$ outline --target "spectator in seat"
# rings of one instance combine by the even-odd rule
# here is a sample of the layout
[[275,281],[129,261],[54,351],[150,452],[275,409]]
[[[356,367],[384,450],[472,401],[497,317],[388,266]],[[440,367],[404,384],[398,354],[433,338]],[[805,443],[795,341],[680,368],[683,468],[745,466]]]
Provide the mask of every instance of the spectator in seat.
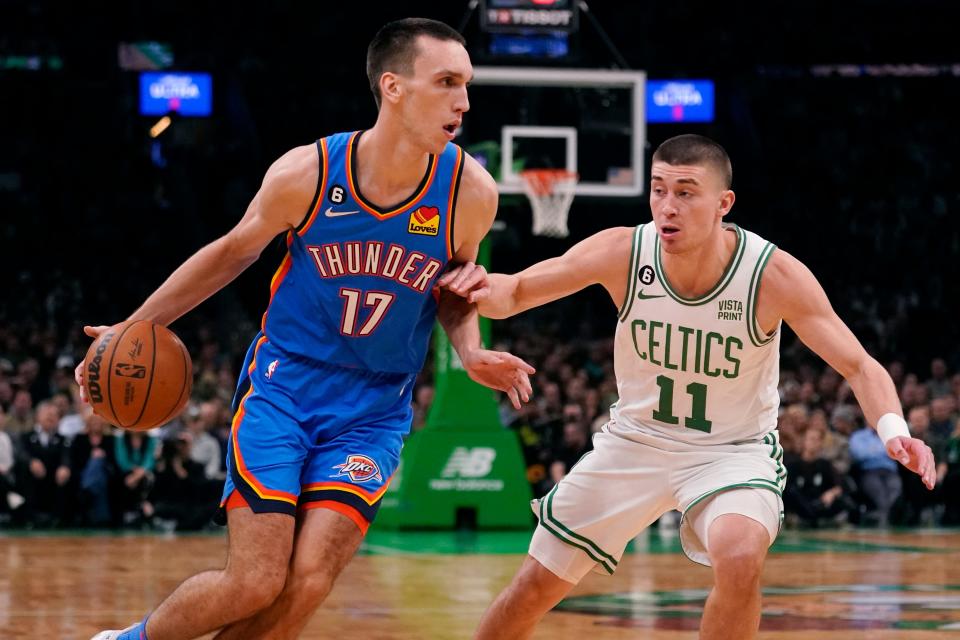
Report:
[[110,489],[117,472],[115,456],[116,446],[113,435],[108,432],[109,427],[105,420],[91,411],[86,416],[84,432],[76,436],[71,445],[71,465],[77,484],[77,514],[81,523],[90,526],[107,526],[114,520],[110,502]]
[[4,429],[13,437],[17,437],[19,434],[28,432],[34,429],[36,422],[34,413],[32,396],[28,390],[20,389],[14,395],[13,401],[4,423]]
[[52,399],[60,412],[61,418],[58,427],[58,433],[70,442],[79,434],[83,432],[86,427],[85,421],[83,417],[77,413],[71,394],[67,391],[60,391],[55,394]]
[[956,425],[956,421],[953,416],[956,406],[956,401],[952,395],[945,395],[936,398],[931,401],[930,406],[931,415],[930,436],[935,442],[943,444],[951,437],[954,432]]
[[[9,518],[10,514],[22,506],[25,500],[16,490],[15,466],[16,458],[13,441],[7,432],[0,428],[0,512],[5,518]],[[0,405],[0,426],[5,415]]]
[[926,386],[929,392],[929,397],[934,399],[951,394],[952,391],[946,363],[943,358],[935,358],[931,361],[930,368],[931,378],[926,382]]
[[837,474],[831,462],[823,456],[824,431],[817,428],[808,428],[803,437],[801,455],[792,457],[787,462],[787,486],[783,496],[785,509],[798,517],[803,524],[816,528],[827,521],[836,522],[845,520],[850,501],[844,499],[842,486],[838,481]]
[[563,478],[583,455],[590,451],[592,447],[589,437],[589,429],[584,420],[582,407],[578,404],[571,403],[564,406],[563,413],[562,439],[559,445],[553,452],[553,459],[548,466],[551,481],[554,485]]
[[850,442],[851,463],[857,468],[861,490],[871,503],[863,520],[863,524],[876,524],[882,527],[888,526],[891,507],[900,495],[902,490],[902,484],[897,468],[897,463],[887,455],[883,442],[874,429],[868,426],[864,426],[851,435]]
[[842,475],[847,473],[850,467],[849,440],[852,433],[858,428],[859,416],[857,408],[851,405],[838,405],[834,408],[831,418],[831,428],[826,434],[823,449],[823,456],[831,461],[837,473]]
[[156,518],[172,523],[171,528],[179,530],[198,530],[208,523],[217,507],[220,487],[219,482],[209,480],[205,475],[204,467],[192,459],[191,453],[192,439],[192,431],[182,431],[176,437],[163,441],[160,458],[157,462],[155,470],[155,482],[148,498]]
[[146,501],[153,482],[153,472],[155,467],[156,439],[144,432],[124,431],[123,435],[115,438],[115,458],[118,469],[118,480],[115,484],[116,506],[118,514],[123,520],[124,524],[132,524],[152,517],[152,506]]
[[944,505],[944,511],[941,524],[945,526],[960,526],[960,424],[959,424],[946,444],[944,457],[938,465],[938,481],[942,478],[941,493]]
[[36,408],[36,427],[31,431],[20,434],[20,470],[18,485],[24,492],[28,517],[38,526],[57,526],[62,522],[67,510],[71,476],[69,450],[66,440],[57,433],[60,419],[59,409],[50,401],[43,401]]
[[216,429],[221,415],[221,405],[219,400],[207,400],[200,405],[198,414],[194,417],[188,418],[186,422],[186,429],[189,433],[191,441],[190,452],[191,460],[201,465],[207,479],[222,479],[226,476],[221,471],[223,459],[220,445],[217,440],[212,434]]

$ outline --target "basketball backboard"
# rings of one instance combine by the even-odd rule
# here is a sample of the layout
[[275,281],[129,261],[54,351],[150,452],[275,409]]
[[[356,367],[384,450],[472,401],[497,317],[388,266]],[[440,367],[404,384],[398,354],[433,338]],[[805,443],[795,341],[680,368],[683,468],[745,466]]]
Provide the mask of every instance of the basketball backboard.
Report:
[[576,196],[636,197],[643,193],[645,129],[645,76],[644,72],[601,69],[478,66],[474,68],[474,79],[470,89],[471,114],[466,118],[462,135],[458,142],[469,150],[472,145],[485,144],[488,164],[497,181],[501,194],[523,194],[520,170],[535,168],[562,168],[579,173]]

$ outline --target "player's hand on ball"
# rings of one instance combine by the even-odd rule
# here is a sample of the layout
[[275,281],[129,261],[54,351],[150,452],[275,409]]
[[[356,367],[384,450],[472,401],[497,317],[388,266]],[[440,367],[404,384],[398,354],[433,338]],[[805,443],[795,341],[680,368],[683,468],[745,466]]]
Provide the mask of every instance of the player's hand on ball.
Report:
[[[83,402],[88,402],[83,383],[83,377],[84,361],[80,361],[75,369],[75,380],[80,388],[80,397]],[[86,325],[83,329],[85,334],[95,339],[102,333],[111,327],[105,325],[93,326]]]
[[490,292],[490,286],[487,272],[484,266],[470,262],[452,268],[437,281],[439,286],[467,299],[468,303],[474,303],[488,296]]
[[510,353],[479,349],[475,349],[462,358],[464,367],[471,379],[487,387],[507,393],[514,408],[519,410],[521,406],[521,401],[528,402],[533,391],[528,375],[535,373],[535,369],[526,362]]
[[885,447],[889,456],[900,463],[911,471],[920,475],[925,486],[929,489],[933,489],[937,480],[937,473],[935,461],[931,448],[919,439],[900,436],[889,439]]

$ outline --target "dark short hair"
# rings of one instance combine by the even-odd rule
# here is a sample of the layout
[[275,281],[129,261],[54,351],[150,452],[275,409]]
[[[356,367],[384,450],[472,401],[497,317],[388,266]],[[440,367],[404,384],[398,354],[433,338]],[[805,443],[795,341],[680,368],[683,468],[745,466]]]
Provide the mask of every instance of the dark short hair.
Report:
[[465,46],[466,42],[462,35],[445,23],[430,19],[420,18],[408,18],[388,23],[379,30],[368,47],[366,65],[368,79],[378,108],[381,103],[379,84],[382,74],[387,71],[407,75],[412,72],[414,60],[416,56],[416,39],[422,35],[445,41],[450,40],[455,41]]
[[716,169],[722,178],[725,188],[729,189],[732,184],[732,165],[728,154],[720,144],[704,136],[693,134],[683,134],[669,139],[662,143],[656,150],[652,158],[654,162],[658,161],[673,165],[707,166]]

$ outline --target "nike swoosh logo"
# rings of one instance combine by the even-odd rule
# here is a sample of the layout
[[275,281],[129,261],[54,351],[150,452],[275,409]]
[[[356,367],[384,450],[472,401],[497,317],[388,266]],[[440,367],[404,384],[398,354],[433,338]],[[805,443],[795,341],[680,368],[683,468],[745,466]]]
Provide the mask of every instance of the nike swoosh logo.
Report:
[[659,295],[645,295],[642,289],[637,293],[637,298],[641,300],[658,298],[665,297],[665,294]]
[[324,213],[326,217],[337,217],[350,215],[355,214],[360,212],[358,210],[346,211],[334,211],[330,206]]

